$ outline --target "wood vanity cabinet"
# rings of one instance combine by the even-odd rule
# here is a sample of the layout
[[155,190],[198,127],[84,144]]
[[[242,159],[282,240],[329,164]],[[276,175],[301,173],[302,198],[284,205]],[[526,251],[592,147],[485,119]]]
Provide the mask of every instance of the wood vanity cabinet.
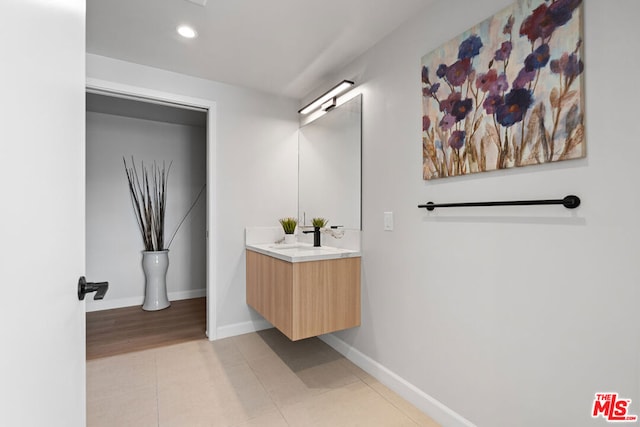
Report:
[[246,299],[247,303],[289,338],[294,341],[361,325],[360,324],[360,257],[344,258],[299,262],[288,262],[247,249],[246,254]]

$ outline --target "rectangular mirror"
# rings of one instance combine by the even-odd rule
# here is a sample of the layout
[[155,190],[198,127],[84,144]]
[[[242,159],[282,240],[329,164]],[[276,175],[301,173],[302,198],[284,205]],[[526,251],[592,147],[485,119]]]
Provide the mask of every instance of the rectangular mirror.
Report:
[[328,220],[327,226],[340,226],[346,229],[361,229],[361,116],[362,94],[336,107],[314,121],[300,128],[299,135],[299,177],[298,214],[300,224],[310,226],[313,217],[321,217]]

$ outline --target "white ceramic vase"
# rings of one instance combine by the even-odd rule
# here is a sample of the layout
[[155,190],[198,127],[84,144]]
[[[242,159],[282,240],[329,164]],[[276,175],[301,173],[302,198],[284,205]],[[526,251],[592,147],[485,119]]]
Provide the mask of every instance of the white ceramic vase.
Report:
[[296,242],[296,238],[295,234],[285,234],[284,244],[295,244]]
[[166,275],[169,265],[168,250],[162,251],[143,251],[142,265],[145,276],[145,297],[142,309],[146,311],[155,311],[164,309],[170,306],[167,294]]

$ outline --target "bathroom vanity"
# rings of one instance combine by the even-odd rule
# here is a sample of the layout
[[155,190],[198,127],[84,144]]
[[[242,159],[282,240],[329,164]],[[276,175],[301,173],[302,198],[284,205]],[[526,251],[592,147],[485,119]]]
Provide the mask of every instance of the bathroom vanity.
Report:
[[316,118],[304,118],[298,137],[298,226],[308,227],[314,217],[328,218],[334,232],[324,231],[321,245],[316,235],[317,247],[310,243],[312,235],[299,233],[298,243],[290,245],[274,243],[284,240],[282,227],[247,227],[245,236],[246,250],[246,303],[293,341],[350,328],[360,325],[361,303],[361,180],[361,116],[362,96],[358,94],[340,101],[338,106]]
[[289,338],[294,341],[361,325],[360,324],[360,251],[330,247],[316,248],[310,245],[246,244],[246,299],[247,303]]

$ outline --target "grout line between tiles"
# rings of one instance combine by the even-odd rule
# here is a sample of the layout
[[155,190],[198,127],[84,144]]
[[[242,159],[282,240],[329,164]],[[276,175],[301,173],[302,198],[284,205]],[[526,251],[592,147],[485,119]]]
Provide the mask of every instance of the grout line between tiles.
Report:
[[[411,415],[407,413],[401,408],[383,394],[381,393],[363,380],[360,380],[364,383],[372,390],[380,396],[389,403],[400,412],[404,415],[417,426],[421,425],[411,416]],[[383,383],[378,383],[381,385],[386,388]],[[390,393],[395,393],[393,391],[389,389]]]
[[285,416],[280,407],[269,392],[260,377],[254,369],[251,364],[248,360],[245,355],[237,346],[235,341],[232,342],[238,352],[242,357],[244,361],[247,365],[256,378],[278,412],[282,418],[285,422],[287,426],[291,426]]

